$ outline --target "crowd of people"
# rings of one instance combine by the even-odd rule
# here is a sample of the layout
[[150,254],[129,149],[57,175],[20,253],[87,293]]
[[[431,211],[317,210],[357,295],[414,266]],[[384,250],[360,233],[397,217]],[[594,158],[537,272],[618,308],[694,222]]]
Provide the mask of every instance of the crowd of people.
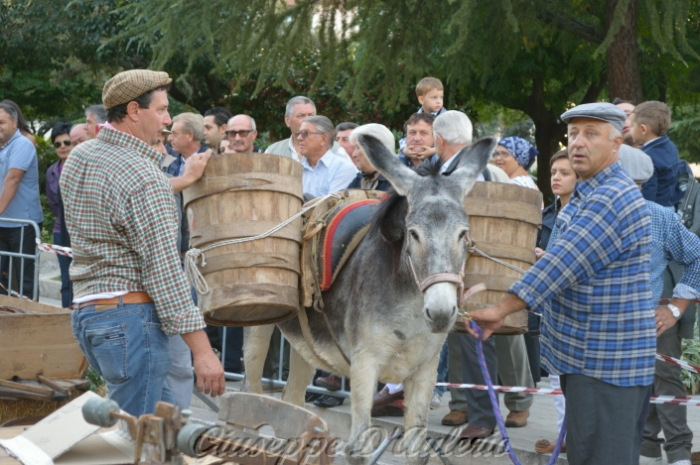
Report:
[[[700,298],[700,240],[674,212],[686,193],[678,179],[692,180],[692,173],[667,135],[671,113],[664,103],[652,101],[638,104],[620,101],[579,105],[561,115],[568,128],[568,147],[552,156],[548,167],[539,166],[539,177],[550,175],[555,201],[545,207],[535,251],[537,262],[495,307],[470,313],[490,333],[511,312],[530,309],[526,335],[489,337],[483,343],[490,377],[505,385],[535,387],[543,374],[566,394],[555,398],[559,429],[566,421],[568,434],[565,446],[571,464],[632,464],[642,460],[658,461],[664,448],[670,464],[690,464],[692,437],[682,405],[649,405],[649,395],[685,396],[679,368],[653,361],[655,352],[680,358],[682,338],[693,337],[694,301]],[[224,371],[241,372],[243,331],[233,328],[206,328],[181,268],[190,239],[181,191],[200,179],[210,156],[261,152],[254,117],[216,106],[203,114],[182,113],[169,119],[167,93],[172,80],[162,72],[134,70],[117,74],[104,85],[103,104],[87,107],[84,124],[57,123],[49,136],[59,158],[46,172],[46,194],[56,219],[53,227],[54,243],[73,248],[74,258],[60,256],[62,306],[73,308],[73,330],[92,367],[105,378],[110,393],[128,413],[138,415],[152,411],[156,401],[167,400],[187,409],[193,384],[213,396],[224,392]],[[383,125],[342,122],[335,126],[309,98],[298,95],[287,102],[283,117],[291,136],[266,147],[265,153],[291,158],[302,164],[305,200],[350,188],[387,190],[392,186],[374,167],[357,142],[358,129],[378,137],[407,166],[425,175],[428,165],[439,164],[439,174],[449,176],[472,139],[472,124],[466,114],[443,108],[443,86],[439,79],[426,77],[415,87],[420,108],[406,120],[398,147],[392,132]],[[35,231],[2,220],[11,219],[44,222],[39,196],[36,142],[16,103],[1,101],[0,114],[0,250],[33,254]],[[449,412],[442,420],[443,425],[463,427],[459,436],[468,441],[492,435],[497,424],[487,392],[450,388]],[[480,181],[511,183],[537,190],[530,172],[538,153],[529,141],[515,136],[501,139]],[[476,356],[476,335],[450,333],[441,352],[436,382],[485,384]],[[371,415],[404,415],[402,384],[385,384],[375,396]],[[516,392],[504,394],[507,427],[526,427],[534,396]],[[20,294],[33,296],[33,261],[26,261],[23,268],[12,259]],[[333,391],[344,387],[340,379],[329,373],[319,373],[315,382]],[[336,407],[344,398],[326,395],[307,399],[322,407]],[[2,257],[2,286],[7,294],[10,260]],[[538,452],[553,452],[554,442],[544,438],[535,445]],[[439,407],[446,388],[436,387],[429,405]],[[212,347],[227,354],[222,367]]]

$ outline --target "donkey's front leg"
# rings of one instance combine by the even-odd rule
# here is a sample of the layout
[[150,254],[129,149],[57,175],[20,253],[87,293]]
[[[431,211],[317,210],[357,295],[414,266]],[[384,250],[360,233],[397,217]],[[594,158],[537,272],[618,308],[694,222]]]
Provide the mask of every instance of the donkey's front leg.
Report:
[[406,464],[411,465],[422,465],[428,462],[430,449],[427,439],[427,420],[431,395],[436,381],[437,366],[439,359],[439,351],[433,359],[404,381],[404,403],[406,408],[404,418],[404,436],[399,445],[398,450],[405,456]]
[[363,465],[367,463],[372,452],[377,438],[373,438],[371,428],[371,410],[378,379],[377,363],[373,356],[363,350],[352,359],[352,364],[350,368],[350,377],[352,381],[352,389],[350,394],[351,404],[352,423],[351,432],[345,449],[346,461],[351,465]]

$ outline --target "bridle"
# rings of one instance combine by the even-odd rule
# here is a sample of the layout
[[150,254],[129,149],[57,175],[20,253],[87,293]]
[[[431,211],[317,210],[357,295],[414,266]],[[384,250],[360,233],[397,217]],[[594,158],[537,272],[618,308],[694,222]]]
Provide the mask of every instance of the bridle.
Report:
[[[424,294],[429,287],[435,284],[442,283],[453,283],[457,285],[458,299],[458,306],[460,310],[466,302],[468,295],[464,291],[464,280],[466,265],[469,255],[470,244],[473,244],[468,234],[464,238],[466,249],[465,256],[459,274],[449,273],[437,273],[429,276],[421,281],[418,276],[412,261],[411,254],[407,251],[407,257],[414,281],[421,293]],[[411,240],[409,235],[408,241]]]

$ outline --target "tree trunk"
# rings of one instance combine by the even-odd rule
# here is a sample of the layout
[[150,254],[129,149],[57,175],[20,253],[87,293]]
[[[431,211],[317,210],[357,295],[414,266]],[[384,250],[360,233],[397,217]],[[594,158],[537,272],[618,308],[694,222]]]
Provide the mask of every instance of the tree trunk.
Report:
[[[606,54],[607,76],[609,95],[611,100],[617,97],[639,104],[643,101],[643,96],[638,56],[637,37],[637,0],[630,0],[628,8],[624,16],[624,22],[618,31]],[[619,0],[606,0],[606,16],[605,20],[606,30],[609,30]]]

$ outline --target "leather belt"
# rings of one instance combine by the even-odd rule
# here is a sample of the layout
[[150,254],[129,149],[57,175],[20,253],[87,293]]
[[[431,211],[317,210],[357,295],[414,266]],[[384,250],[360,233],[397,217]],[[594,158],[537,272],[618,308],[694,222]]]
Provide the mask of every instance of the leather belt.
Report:
[[116,308],[121,304],[128,304],[149,303],[154,302],[146,292],[131,292],[121,296],[107,299],[97,299],[77,304],[77,309],[79,310],[89,306],[95,306],[95,311],[104,311]]

